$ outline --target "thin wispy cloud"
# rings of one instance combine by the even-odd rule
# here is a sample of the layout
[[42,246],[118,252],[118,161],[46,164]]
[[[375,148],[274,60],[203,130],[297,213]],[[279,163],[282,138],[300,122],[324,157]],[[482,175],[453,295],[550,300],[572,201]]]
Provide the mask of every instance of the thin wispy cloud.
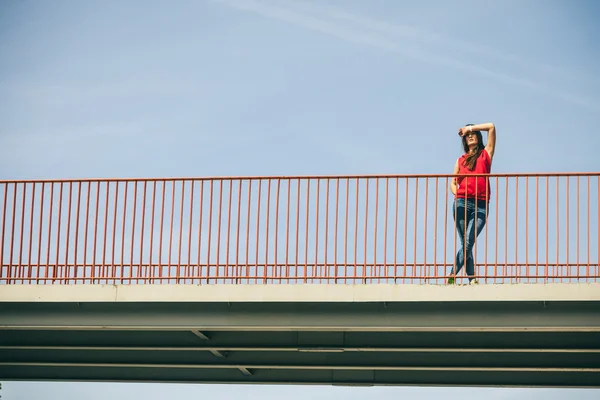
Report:
[[106,124],[91,124],[75,126],[69,125],[62,129],[55,129],[48,131],[37,131],[33,132],[21,131],[4,132],[0,137],[0,153],[5,157],[22,157],[26,156],[15,148],[27,153],[27,157],[34,157],[38,155],[46,157],[51,153],[54,157],[58,154],[67,154],[80,146],[93,148],[94,143],[108,143],[129,138],[135,138],[139,137],[152,126],[148,120],[131,120],[118,123]]
[[556,66],[528,59],[522,55],[514,54],[492,47],[454,39],[448,36],[425,30],[421,28],[405,24],[393,23],[363,15],[354,14],[338,7],[316,3],[309,3],[290,0],[271,0],[276,4],[282,5],[294,10],[332,19],[351,23],[358,27],[370,29],[381,33],[415,41],[440,48],[460,51],[481,57],[486,57],[491,60],[504,62],[528,69],[533,75],[542,72],[552,74],[557,78],[598,83],[597,77],[584,75],[580,72],[568,71]]
[[61,82],[55,84],[23,82],[0,82],[0,88],[4,93],[9,94],[15,98],[25,100],[32,103],[47,106],[70,106],[88,102],[124,100],[139,96],[176,96],[193,93],[194,89],[190,84],[182,81],[170,81],[160,82],[150,79],[141,79],[137,81],[130,81],[110,82],[110,84]]
[[[422,40],[441,46],[450,43],[473,52],[482,51],[485,55],[492,50],[485,50],[431,33],[421,34],[413,28],[385,23],[328,7],[320,7],[312,4],[287,1],[233,0],[210,0],[219,4],[235,9],[290,23],[303,28],[334,36],[342,40],[372,47],[391,52],[426,63],[452,68],[484,77],[527,88],[542,94],[552,96],[595,111],[600,111],[600,103],[553,87],[542,82],[494,70],[471,63],[465,63],[453,57],[441,55],[439,51],[429,51],[423,48]],[[399,35],[405,38],[414,40],[400,40]]]

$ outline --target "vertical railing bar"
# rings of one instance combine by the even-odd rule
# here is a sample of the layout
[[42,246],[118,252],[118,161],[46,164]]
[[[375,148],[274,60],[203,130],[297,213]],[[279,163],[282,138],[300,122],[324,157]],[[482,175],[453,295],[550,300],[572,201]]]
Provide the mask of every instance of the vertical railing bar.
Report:
[[[16,275],[15,273],[15,278],[23,278],[23,270],[24,266],[23,259],[23,243],[25,223],[25,208],[27,188],[27,184],[26,181],[23,185],[23,196],[22,202],[20,235],[19,252],[19,256],[18,269]],[[14,281],[17,283],[17,280]]]
[[[129,275],[129,285],[133,281],[134,277],[133,271],[134,249],[135,229],[137,210],[137,193],[138,181],[133,181],[134,191],[134,196],[132,210],[132,228],[130,246]],[[139,283],[139,278],[138,280],[136,276],[136,283]],[[137,276],[139,276],[139,272],[138,270]]]
[[[320,204],[319,200],[320,194],[320,185],[321,179],[317,177],[316,184],[316,202],[315,233],[315,262],[313,268],[313,277],[317,277],[318,261],[319,227],[319,218]],[[310,281],[313,282],[315,281]]]
[[[54,182],[50,182],[50,197],[48,225],[48,239],[46,249],[47,249],[46,256],[46,262],[44,278],[44,284],[47,284],[48,280],[48,273],[50,262],[50,255],[52,226],[53,204],[53,196],[54,196],[53,192]],[[16,191],[16,183],[15,185],[15,193]],[[12,263],[10,260],[9,262],[11,265]],[[12,260],[12,254],[11,257]],[[39,271],[38,274],[39,277]]]
[[591,255],[590,249],[590,245],[591,231],[590,227],[591,223],[591,206],[590,204],[591,178],[588,174],[587,181],[588,181],[587,190],[587,246],[587,253],[586,274],[586,278],[589,278],[590,274],[590,264],[591,260],[590,253]]
[[221,237],[222,215],[223,188],[223,180],[219,180],[219,204],[217,216],[217,233],[216,254],[215,269],[216,275],[215,273],[216,282],[218,283],[220,278],[222,277],[220,273],[220,259]]
[[[164,223],[165,204],[166,190],[166,186],[167,180],[163,181],[162,180],[161,206],[161,210],[159,240],[159,247],[157,267],[158,269],[159,282],[162,283],[163,281],[162,277],[163,277],[162,255],[163,245]],[[134,205],[134,211],[135,209],[135,203]]]
[[[60,278],[60,276],[57,276],[59,265],[60,246],[61,230],[62,205],[63,191],[63,183],[61,180],[59,187],[59,203],[58,208],[57,229],[57,233],[56,254],[56,258],[55,265],[53,271],[53,279],[52,283],[54,284],[57,277]],[[61,282],[59,279],[59,283]]]
[[[158,282],[162,284],[165,280],[170,283],[171,275],[171,261],[173,237],[173,222],[175,215],[175,180],[164,180],[162,187],[162,196],[160,229],[158,271]],[[165,207],[165,203],[167,187],[167,182],[171,182],[171,212],[169,226],[169,245],[167,249],[167,273],[165,277],[163,277],[163,272],[164,266],[162,262],[163,237],[164,227]],[[142,205],[142,228],[143,228],[144,216],[144,211],[146,207],[145,198],[144,196],[144,202]],[[150,282],[154,282],[154,267],[151,268],[151,277]],[[144,193],[146,192],[146,188],[144,185]],[[141,260],[140,258],[140,269],[141,267]],[[143,229],[142,230],[142,236],[143,234]]]
[[415,200],[414,223],[414,229],[413,240],[414,244],[413,253],[413,271],[412,269],[413,283],[417,273],[417,239],[416,241],[417,235],[417,224],[418,208],[419,186],[419,179],[417,176],[415,179]]
[[[508,227],[509,214],[508,212],[509,196],[509,179],[507,176],[506,180],[505,191],[506,189],[505,196],[505,239],[504,248],[505,252],[504,257],[504,263],[503,276],[505,280],[508,273]],[[508,278],[509,282],[512,282],[512,278]]]
[[[128,183],[130,182],[124,181],[124,196],[123,209],[122,232],[121,243],[120,266],[120,284],[124,283],[125,268],[124,264],[125,236],[125,229],[127,218],[127,209]],[[87,227],[87,221],[86,223],[86,229]],[[89,192],[87,196],[89,197]]]
[[368,227],[368,218],[369,196],[369,178],[365,179],[366,190],[365,210],[364,233],[364,244],[363,249],[364,253],[363,258],[363,283],[365,284],[367,283],[366,279],[367,261],[367,245],[368,233],[367,235]]
[[[213,204],[213,180],[210,180],[210,186],[209,211],[208,235],[207,254],[207,266],[206,283],[209,284],[210,268],[210,262],[211,248],[212,226]],[[217,262],[218,265],[218,259]]]
[[[570,275],[569,260],[570,241],[569,237],[570,237],[569,233],[570,229],[569,219],[570,209],[569,205],[570,201],[570,197],[569,193],[570,189],[570,179],[568,176],[565,178],[566,182],[566,195],[565,193],[566,201],[566,212],[565,210],[566,218],[566,241],[565,264],[566,274],[567,278]],[[558,265],[559,261],[557,257],[557,269],[559,269]],[[558,210],[558,203],[557,208]],[[558,201],[558,196],[557,199]],[[558,216],[558,211],[557,214]]]
[[[7,201],[8,187],[8,183],[3,183],[2,185],[4,188],[4,193],[2,226],[2,230],[0,233],[1,237],[0,244],[0,277],[4,277],[3,270],[4,272],[4,252],[5,230],[6,221]],[[10,274],[10,265],[7,265],[6,274],[6,282],[9,283],[8,279]],[[38,259],[38,275],[39,273],[39,266],[40,264]],[[40,225],[40,238],[41,236],[41,223]],[[41,250],[41,241],[39,247]],[[42,205],[43,208],[43,202]]]
[[518,212],[519,208],[519,177],[515,177],[515,181],[516,185],[515,190],[515,269],[516,273],[514,275],[516,276],[515,280],[518,284],[520,279],[521,274],[520,273],[520,269],[518,263],[518,244],[519,222],[519,216]]
[[[381,283],[381,276],[378,270],[379,270],[377,262],[377,228],[379,228],[379,178],[375,178],[375,217],[373,223],[373,266],[371,270],[371,276],[378,277],[377,281]],[[372,282],[375,280],[373,278]]]
[[119,187],[120,185],[118,181],[115,184],[116,188],[115,191],[114,214],[113,224],[112,243],[111,261],[112,269],[112,276],[115,284],[117,283],[116,281],[117,271],[116,273],[115,254],[116,239],[117,217],[118,202],[119,192]]
[[[289,255],[290,243],[290,211],[292,196],[292,179],[286,179],[287,183],[288,190],[287,195],[287,201],[285,223],[285,264],[281,270],[281,274],[286,278],[289,278],[288,271],[289,273],[289,265],[290,259]],[[283,283],[291,283],[288,279]],[[279,282],[281,283],[281,279]]]
[[438,225],[438,209],[439,187],[439,180],[437,176],[435,179],[435,196],[434,229],[434,233],[433,238],[434,240],[433,245],[434,249],[433,256],[433,266],[431,269],[431,273],[428,273],[429,276],[436,276],[437,262],[437,247]]
[[[42,182],[41,189],[40,208],[40,212],[38,234],[37,264],[36,267],[36,284],[40,284],[41,274],[41,263],[42,241],[43,224],[44,206],[44,202],[45,188],[46,182]],[[3,246],[4,248],[4,224],[6,220],[6,207],[8,188],[8,184],[4,184],[5,190],[4,203],[3,208],[2,239],[0,242],[0,266],[4,266],[2,251]],[[8,267],[7,265],[7,279],[9,274]],[[33,211],[33,201],[32,203],[32,213]],[[29,274],[31,275],[32,271],[30,270]],[[6,283],[9,283],[8,279]]]
[[[448,213],[449,203],[448,205],[449,193],[449,184],[450,186],[449,180],[455,178],[451,178],[445,177],[445,203],[444,210],[444,249],[443,256],[444,264],[442,270],[443,271],[442,278],[445,276],[446,267],[447,247],[447,241]],[[436,277],[438,276],[437,273],[438,270],[436,268]]]
[[[280,193],[281,179],[277,178],[276,202],[275,217],[274,253],[273,270],[273,277],[277,277],[279,275],[278,271],[280,268],[278,261],[278,239],[279,215]],[[281,283],[281,279],[277,282]],[[273,279],[273,284],[275,281]]]
[[[371,268],[371,272],[370,276],[374,277],[378,275],[377,270],[377,238],[378,218],[379,198],[378,200],[379,194],[379,178],[375,178],[375,207],[374,227],[373,254],[374,258],[373,265]],[[372,282],[375,280],[373,279],[370,281]],[[366,253],[366,246],[365,251]],[[365,231],[366,233],[366,228]]]
[[[237,206],[238,212],[237,218],[236,241],[236,258],[235,265],[236,263],[235,271],[235,275],[236,279],[231,282],[236,283],[240,282],[238,279],[240,275],[239,260],[240,237],[241,219],[241,209],[242,187],[243,182],[240,178],[238,181],[238,208]],[[250,223],[248,219],[247,224]]]
[[[21,220],[20,235],[19,244],[17,245],[15,238],[14,227],[13,230],[12,239],[16,242],[11,245],[11,275],[15,284],[18,283],[18,278],[21,277],[22,259],[22,254],[23,232],[24,226],[25,204],[27,182],[22,183],[23,187],[23,191],[21,209]],[[18,255],[18,263],[15,259],[14,266],[12,260],[12,247],[19,246]],[[13,228],[17,217],[15,208],[15,212],[13,214]],[[16,202],[16,186],[19,184],[15,183],[15,204]]]
[[550,177],[546,176],[546,243],[545,247],[546,251],[546,255],[545,278],[545,282],[549,281],[548,280],[549,272],[548,273],[549,265],[549,178]]
[[539,282],[539,243],[540,245],[539,238],[539,177],[537,176],[535,177],[536,185],[536,234],[535,238],[536,258],[536,270],[535,268],[536,283]]
[[[329,196],[330,178],[326,178],[326,196],[325,219],[325,230],[324,251],[323,272],[321,276],[329,277],[328,256],[328,249],[329,245],[328,244],[329,212]],[[327,284],[329,282],[326,280]]]
[[[178,245],[178,250],[177,265],[176,276],[177,278],[176,283],[179,284],[181,283],[181,269],[182,261],[181,263],[182,251],[183,229],[183,222],[184,206],[185,198],[186,180],[182,180],[181,183],[182,188],[181,189],[181,197],[180,210],[179,223],[180,227]],[[186,274],[184,271],[183,275],[185,276]],[[189,222],[191,225],[191,220]],[[230,183],[231,186],[231,180]]]
[[68,284],[69,282],[68,278],[70,274],[68,256],[69,258],[69,244],[70,234],[71,218],[72,212],[71,207],[72,191],[73,183],[69,181],[69,196],[67,204],[68,212],[67,224],[66,241],[65,261],[64,272],[64,278],[67,278],[62,281],[63,284]]
[[339,197],[340,179],[336,177],[336,188],[335,211],[335,217],[334,240],[334,279],[333,283],[337,285],[338,263],[338,254],[337,250],[338,246],[338,231],[339,209]]
[[[32,271],[33,267],[31,257],[32,259],[33,238],[34,222],[34,211],[35,203],[36,187],[36,183],[32,183],[32,199],[31,204],[30,227],[29,247],[28,252],[28,263],[27,278],[29,278],[28,283],[31,284]],[[2,264],[2,257],[0,253],[0,268]],[[3,246],[3,238],[0,242],[0,246]],[[0,275],[1,277],[1,270]],[[41,226],[40,229],[41,232]]]
[[489,231],[489,224],[490,202],[490,197],[491,193],[490,182],[489,177],[485,177],[486,191],[486,197],[485,195],[486,203],[486,218],[485,231],[486,229],[485,236],[485,253],[484,257],[485,259],[484,263],[485,279],[485,283],[489,282],[488,281],[488,253]]
[[[286,220],[286,234],[285,257],[285,267],[284,265],[285,274],[282,270],[282,274],[285,278],[289,278],[289,245],[290,223],[290,218],[291,196],[291,190],[292,180],[287,178],[287,197]],[[288,280],[286,280],[285,283],[292,283]]]
[[311,181],[310,177],[307,181],[306,205],[306,209],[305,242],[305,252],[304,275],[304,283],[307,283],[308,256],[309,232],[309,223],[310,189]]
[[[200,180],[199,201],[199,215],[198,236],[198,240],[197,263],[197,269],[198,267],[197,273],[193,276],[198,278],[198,283],[201,283],[202,273],[201,255],[202,241],[203,214],[203,206],[204,198],[203,200],[204,193],[203,195],[204,180]],[[194,279],[192,279],[192,284],[194,284]]]
[[[79,239],[79,216],[81,213],[81,182],[77,182],[77,207],[75,213],[75,245],[73,251],[75,253],[73,259],[73,270],[74,268],[73,277],[73,283],[77,283],[77,262]],[[32,207],[33,209],[33,202]],[[41,225],[40,228],[41,231]]]
[[[82,282],[85,283],[85,278],[87,266],[87,252],[88,244],[89,222],[89,213],[91,193],[91,183],[89,180],[87,183],[86,210],[85,222],[84,245],[84,249],[83,266],[82,264],[83,269],[83,273]],[[42,186],[42,203],[43,205],[44,184]],[[77,277],[77,269],[76,271],[76,279]],[[42,209],[42,215],[43,213],[43,207]],[[41,239],[41,233],[40,235],[40,241]],[[77,282],[77,279],[74,280]]]
[[355,227],[354,250],[354,266],[353,264],[354,273],[352,279],[352,283],[356,282],[355,278],[357,278],[357,271],[358,259],[357,255],[358,241],[358,231],[359,209],[359,178],[356,178],[356,208]]
[[154,249],[153,245],[155,232],[154,229],[155,217],[156,199],[156,195],[157,181],[155,180],[152,187],[152,194],[151,213],[149,247],[149,262],[148,260],[149,268],[149,274],[150,278],[149,283],[154,283],[155,268],[153,260],[154,259],[153,255]]
[[107,284],[109,283],[106,276],[106,251],[108,224],[108,213],[110,190],[110,182],[105,182],[106,186],[106,193],[104,215],[105,213],[104,230],[102,240],[103,244],[102,251],[102,266],[100,272],[101,277],[106,279],[105,283]]
[[[469,178],[467,175],[465,178],[465,200],[464,215],[463,240],[462,244],[463,258],[463,270],[466,275],[466,266],[468,255],[466,251],[467,245],[467,231],[468,227],[467,222],[468,220],[467,215],[468,205],[467,203],[468,199],[467,195],[468,191],[468,186]],[[475,196],[475,204],[477,200],[477,196]],[[476,183],[477,185],[477,178],[474,178]],[[475,261],[473,260],[473,261],[475,265]],[[508,220],[508,218],[505,219]]]
[[[195,191],[195,184],[196,180],[192,180],[191,183],[190,193],[191,191],[190,204],[189,220],[188,241],[187,260],[186,273],[185,271],[186,278],[185,282],[187,283],[188,279],[193,284],[193,277],[191,257],[191,252],[192,248],[191,246],[193,226],[194,197]],[[152,228],[150,232],[153,232]]]
[[[475,279],[477,279],[479,274],[478,273],[477,258],[478,240],[478,236],[477,234],[479,226],[478,225],[478,218],[479,192],[479,188],[478,188],[481,177],[477,176],[475,179],[475,213],[474,224],[475,234],[473,254],[473,259],[474,271]],[[518,203],[515,207],[518,208]],[[467,228],[465,225],[465,229]]]
[[266,221],[265,244],[265,262],[263,272],[263,283],[266,284],[267,280],[269,248],[269,239],[270,211],[271,189],[271,185],[272,179],[268,179],[267,186],[267,194],[266,217]]
[[[489,220],[490,216],[490,205],[491,201],[490,200],[492,187],[491,189],[490,184],[490,178],[486,176],[485,181],[485,197],[487,202],[485,206],[485,222],[486,220],[485,229],[485,272],[486,276],[485,279],[485,283],[487,283],[488,279],[487,277],[489,272],[488,259],[489,238],[490,226]],[[498,205],[496,205],[497,210]],[[496,210],[496,215],[498,212]],[[498,191],[498,188],[495,189]]]
[[258,179],[258,188],[257,211],[257,220],[256,218],[257,223],[256,230],[256,247],[255,262],[254,283],[257,283],[258,273],[259,252],[260,234],[260,208],[262,188],[262,179]]
[[[559,239],[560,235],[559,226],[559,185],[559,178],[557,175],[556,180],[556,271],[555,269],[557,277],[560,273],[559,272],[560,269],[558,265],[559,265]],[[566,179],[567,179],[568,182],[568,176]]]
[[[495,227],[496,225],[495,244],[495,264],[494,283],[496,283],[498,278],[498,260],[499,238],[499,215],[500,211],[499,202],[499,193],[500,189],[498,177],[496,175],[496,206],[497,204],[496,220]],[[506,179],[508,178],[503,178]]]
[[378,225],[379,193],[379,178],[375,178],[375,209],[374,226],[373,255],[374,259],[373,264],[371,271],[371,276],[379,276],[377,269],[377,235]]
[[595,276],[597,276],[600,271],[600,175],[598,175],[598,183],[597,188],[598,186],[598,192],[596,196],[597,201],[596,202],[598,205],[598,214],[595,215],[598,219],[598,224],[596,228],[599,231],[595,234],[598,239],[598,247],[596,247],[596,271]]
[[394,241],[394,283],[396,283],[398,274],[397,267],[398,269],[397,256],[397,251],[398,245],[397,241],[398,227],[399,203],[399,179],[400,178],[396,177],[396,187],[395,206]]
[[246,271],[244,275],[249,283],[248,275],[249,277],[249,236],[250,228],[251,206],[251,191],[253,182],[250,179],[248,182],[248,201],[247,216],[246,239],[246,246],[245,267]]
[[94,232],[93,249],[91,271],[90,281],[93,285],[95,283],[96,271],[97,242],[98,226],[99,210],[100,188],[100,181],[97,181],[96,184],[96,204],[95,202],[96,208],[94,218]]
[[[171,206],[169,236],[169,243],[167,261],[168,265],[168,269],[167,282],[171,282],[172,274],[171,269],[172,271],[172,249],[173,235],[173,231],[175,204],[175,192],[176,180],[170,181],[172,186],[171,195]],[[218,253],[218,246],[217,251]]]
[[[423,252],[424,256],[423,261],[423,267],[420,275],[425,277],[429,275],[428,272],[429,268],[428,268],[426,259],[427,257],[427,235],[428,213],[428,209],[429,181],[429,177],[425,177],[425,188],[424,223],[424,239],[423,248],[424,248]],[[427,282],[427,278],[425,278],[423,282]]]
[[48,227],[48,239],[47,246],[46,261],[46,265],[44,277],[45,277],[44,283],[47,284],[48,280],[48,274],[50,259],[50,248],[52,228],[53,203],[54,193],[54,182],[51,182],[50,187],[50,202],[49,206],[50,210],[49,212]]
[[526,188],[525,191],[526,195],[525,204],[525,227],[526,231],[525,236],[525,260],[526,282],[530,284],[530,277],[529,254],[529,245],[528,247],[529,239],[529,197],[529,179],[528,175],[525,179],[525,184]]
[[[297,182],[297,198],[296,221],[296,233],[295,256],[295,266],[294,271],[296,278],[298,275],[298,269],[299,269],[298,265],[299,261],[299,239],[300,231],[299,227],[300,215],[300,211],[301,189],[301,181],[298,177]],[[289,275],[289,268],[288,270],[288,277]]]
[[146,270],[143,265],[144,236],[145,226],[145,216],[146,204],[147,186],[147,182],[145,179],[143,182],[143,189],[141,209],[141,216],[140,239],[140,253],[138,271],[138,278],[142,278],[142,283],[150,283],[149,277],[152,266],[150,264]]
[[[577,208],[576,241],[576,261],[577,266],[576,268],[577,274],[577,278],[579,281],[580,273],[580,259],[579,255],[580,251],[580,176],[576,176],[577,184]],[[570,228],[567,224],[567,230]],[[567,268],[570,269],[568,265]]]
[[407,231],[408,225],[408,205],[409,201],[408,194],[409,184],[408,177],[405,178],[406,183],[405,194],[405,203],[404,226],[404,265],[403,276],[402,274],[403,279],[402,283],[406,283],[407,269],[407,239],[408,229]]
[[14,273],[13,269],[14,265],[13,257],[15,242],[14,244],[15,227],[16,217],[17,190],[18,182],[13,184],[14,189],[13,194],[13,207],[11,215],[11,219],[12,223],[11,232],[9,240],[9,260],[8,279],[7,283],[10,284],[12,283],[12,278]]
[[384,229],[384,251],[383,262],[384,282],[388,282],[387,252],[387,244],[388,240],[387,236],[388,230],[389,203],[389,178],[386,178],[385,206]]
[[456,184],[456,193],[454,193],[453,204],[452,202],[453,212],[453,227],[452,231],[453,237],[453,252],[452,265],[451,272],[450,276],[453,280],[455,284],[456,282],[458,271],[458,249],[457,242],[459,234],[457,229],[458,223],[458,207],[457,203],[458,195],[458,178],[454,177]]
[[[344,228],[345,232],[344,239],[344,268],[343,277],[346,278],[348,274],[348,235],[349,231],[348,227],[349,215],[349,206],[350,188],[349,183],[350,179],[346,177],[346,196],[345,219],[345,223]],[[344,280],[344,283],[347,283],[347,280]]]

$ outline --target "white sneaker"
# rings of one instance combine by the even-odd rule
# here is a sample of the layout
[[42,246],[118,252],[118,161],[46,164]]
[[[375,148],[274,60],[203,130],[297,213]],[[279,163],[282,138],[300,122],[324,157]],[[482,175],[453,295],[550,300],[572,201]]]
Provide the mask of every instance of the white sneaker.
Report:
[[474,279],[472,280],[471,280],[469,284],[472,285],[476,285],[480,283],[476,280],[478,279]]

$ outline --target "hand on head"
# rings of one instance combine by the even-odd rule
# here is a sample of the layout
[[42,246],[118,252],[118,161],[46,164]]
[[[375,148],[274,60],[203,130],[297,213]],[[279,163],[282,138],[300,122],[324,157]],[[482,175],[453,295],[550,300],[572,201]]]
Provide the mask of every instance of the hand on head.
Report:
[[472,132],[472,126],[467,126],[459,128],[458,133],[459,136],[462,137],[466,134],[470,132]]

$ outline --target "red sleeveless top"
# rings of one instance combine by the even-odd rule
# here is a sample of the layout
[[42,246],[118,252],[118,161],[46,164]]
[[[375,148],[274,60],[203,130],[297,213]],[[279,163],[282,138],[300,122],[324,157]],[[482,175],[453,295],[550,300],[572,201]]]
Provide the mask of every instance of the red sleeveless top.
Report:
[[[456,196],[456,197],[467,198],[473,198],[479,200],[490,200],[491,189],[488,177],[479,176],[481,177],[456,177],[458,186]],[[471,171],[463,164],[468,154],[465,154],[458,159],[459,170],[458,174],[489,174],[491,170],[491,159],[486,149],[483,149],[476,161],[475,168]]]

